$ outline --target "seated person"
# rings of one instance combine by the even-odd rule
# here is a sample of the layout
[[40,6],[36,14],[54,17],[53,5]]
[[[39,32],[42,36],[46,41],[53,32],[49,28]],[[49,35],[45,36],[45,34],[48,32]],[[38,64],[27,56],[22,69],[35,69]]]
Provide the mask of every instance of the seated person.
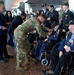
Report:
[[56,27],[56,22],[53,22],[51,26],[51,28],[45,40],[41,40],[38,44],[38,46],[34,54],[34,55],[38,57],[37,58],[40,62],[41,58],[41,54],[47,50],[49,46],[50,49],[52,49],[53,45],[57,42],[59,35],[59,31],[58,30],[54,31],[55,25]]
[[[67,62],[69,62],[70,58],[71,58],[71,54],[70,51],[74,50],[74,21],[70,21],[69,24],[69,32],[67,33],[65,38],[61,41],[59,46],[57,51],[57,49],[51,51],[51,59],[50,57],[52,64],[51,62],[52,68],[52,74],[55,75],[59,75],[60,72],[62,67],[66,66]],[[50,74],[51,74],[50,70],[49,73]]]

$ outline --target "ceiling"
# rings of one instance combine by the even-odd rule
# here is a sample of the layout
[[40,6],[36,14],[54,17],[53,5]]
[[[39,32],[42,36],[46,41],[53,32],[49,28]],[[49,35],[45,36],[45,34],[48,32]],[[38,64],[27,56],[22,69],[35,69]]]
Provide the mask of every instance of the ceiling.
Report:
[[40,4],[44,3],[49,4],[59,4],[63,2],[67,2],[69,0],[28,0],[27,3],[34,4]]
[[[0,0],[0,3],[4,3],[4,2],[7,2],[5,3],[7,7],[8,6],[8,10],[11,6],[13,8],[19,5],[19,2],[22,2],[22,1],[28,1],[26,3],[29,3],[31,7],[35,10],[41,9],[41,4],[46,3],[47,5],[53,4],[54,6],[57,6],[60,5],[62,2],[67,2],[68,0]],[[8,5],[9,5],[9,6]]]
[[28,0],[27,3],[29,3],[34,10],[42,9],[41,8],[41,4],[46,3],[47,5],[47,6],[51,4],[52,4],[56,7],[57,7],[64,2],[68,2],[68,0]]

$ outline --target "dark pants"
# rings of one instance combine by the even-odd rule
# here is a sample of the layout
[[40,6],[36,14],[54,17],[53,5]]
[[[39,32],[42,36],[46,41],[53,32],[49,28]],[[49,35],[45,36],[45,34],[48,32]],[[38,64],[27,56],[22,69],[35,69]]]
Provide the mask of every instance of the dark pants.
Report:
[[38,45],[37,50],[36,48],[35,55],[37,56],[38,60],[41,60],[41,55],[45,52],[46,52],[49,47],[51,49],[52,48],[52,44],[47,43],[49,42],[44,42],[43,40],[39,42]]
[[54,70],[54,75],[59,75],[60,72],[62,67],[65,66],[66,66],[67,62],[69,62],[70,58],[71,58],[71,54],[66,52],[64,52],[64,53],[59,59],[59,53],[57,49],[53,50],[51,52],[51,56],[52,68],[53,72]]
[[8,32],[9,36],[9,40],[8,40],[7,44],[13,47],[14,46],[12,33],[11,32],[9,27]]
[[72,73],[71,75],[74,75],[74,69]]
[[6,50],[7,39],[7,35],[3,35],[1,36],[0,34],[0,59],[1,59],[8,56],[7,49]]
[[42,39],[41,41],[39,41],[37,48],[34,53],[34,55],[39,59],[37,60],[41,60],[41,54],[45,52],[48,46],[48,44],[47,46],[48,42],[44,42]]

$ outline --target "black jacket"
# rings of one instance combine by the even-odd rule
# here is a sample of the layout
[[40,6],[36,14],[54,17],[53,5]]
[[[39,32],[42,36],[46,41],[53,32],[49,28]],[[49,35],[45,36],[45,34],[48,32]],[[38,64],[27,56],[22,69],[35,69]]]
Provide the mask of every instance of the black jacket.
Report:
[[53,23],[55,20],[55,23],[56,21],[58,26],[59,20],[59,15],[57,11],[56,10],[52,10],[54,11],[48,13],[48,18],[50,18],[50,21],[48,22]]
[[[7,28],[9,27],[4,23],[6,23],[5,18],[5,17],[1,12],[0,15],[0,26],[5,26]],[[0,36],[7,35],[7,30],[4,30],[0,29]]]
[[70,20],[74,20],[74,16],[72,12],[69,10],[67,12],[63,14],[62,21],[60,25],[60,28],[62,28],[66,30],[67,32],[68,30],[69,25],[68,25],[70,21]]
[[13,35],[14,30],[21,24],[23,23],[21,16],[17,16],[13,19],[12,24],[12,25],[10,29],[11,34]]

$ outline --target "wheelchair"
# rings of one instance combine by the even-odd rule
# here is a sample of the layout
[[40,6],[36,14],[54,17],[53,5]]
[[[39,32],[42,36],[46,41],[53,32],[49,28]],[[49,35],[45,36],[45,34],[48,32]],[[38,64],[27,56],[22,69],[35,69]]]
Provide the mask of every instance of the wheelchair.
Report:
[[[47,59],[47,53],[51,54],[50,53],[50,51],[57,48],[59,46],[59,42],[55,44],[52,49],[48,49],[47,51],[42,53],[40,59],[41,59],[41,63],[43,66],[47,66],[49,61]],[[42,58],[43,56],[43,60]]]
[[[70,52],[72,56],[71,56],[69,64],[68,62],[67,65],[62,67],[60,72],[59,75],[63,75],[63,72],[65,72],[65,74],[64,75],[71,75],[71,73],[74,69],[74,50],[71,50]],[[48,72],[51,68],[51,61],[50,61],[48,66],[50,67],[46,70],[41,71],[43,72],[43,75],[49,75]],[[42,60],[42,65],[47,66],[45,65],[49,62],[47,62],[47,58],[46,58]],[[58,47],[60,43],[59,41],[57,44],[55,44],[53,48],[52,49],[52,50],[58,48]],[[46,56],[45,55],[45,57],[46,57]],[[43,60],[44,60],[44,61],[43,62]]]
[[[43,75],[49,75],[48,71],[51,69],[51,60],[50,63],[46,56],[47,54],[47,50],[44,54],[43,52],[41,56],[44,55],[44,57],[41,61],[41,64],[44,66],[48,66],[48,69],[42,70]],[[50,51],[54,49],[58,48],[58,47],[60,43],[59,41],[58,43],[56,43]]]
[[59,75],[62,75],[65,68],[65,75],[71,75],[72,70],[74,70],[74,50],[71,50],[70,52],[72,56],[71,56],[69,64],[68,62],[67,65],[62,67]]

